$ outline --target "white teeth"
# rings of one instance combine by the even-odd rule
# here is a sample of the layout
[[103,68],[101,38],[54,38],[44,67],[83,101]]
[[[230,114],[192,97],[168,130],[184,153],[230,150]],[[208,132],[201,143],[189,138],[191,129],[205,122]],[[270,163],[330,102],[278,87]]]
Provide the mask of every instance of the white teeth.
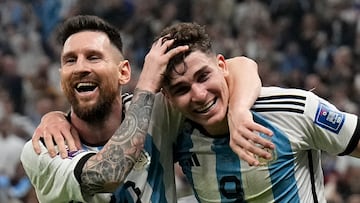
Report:
[[205,113],[206,112],[215,104],[216,100],[212,100],[212,101],[208,103],[204,106],[196,110],[197,112],[201,113]]
[[92,86],[96,86],[96,84],[92,83],[88,83],[84,82],[86,83],[78,83],[76,88],[87,87]]

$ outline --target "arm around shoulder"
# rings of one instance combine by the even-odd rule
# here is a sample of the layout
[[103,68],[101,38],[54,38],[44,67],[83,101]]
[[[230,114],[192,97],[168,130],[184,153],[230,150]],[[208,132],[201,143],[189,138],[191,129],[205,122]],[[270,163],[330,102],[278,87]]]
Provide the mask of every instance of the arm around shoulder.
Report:
[[251,59],[246,57],[236,57],[227,60],[228,69],[230,74],[227,80],[229,88],[230,98],[229,103],[228,120],[230,132],[230,146],[235,153],[242,159],[246,161],[251,165],[257,165],[260,163],[254,158],[253,154],[256,154],[262,157],[270,159],[272,155],[266,151],[257,147],[252,143],[258,143],[267,148],[274,148],[274,145],[269,141],[259,136],[252,131],[260,132],[268,135],[272,135],[272,132],[268,129],[254,122],[251,114],[250,109],[260,94],[261,86],[261,81],[259,76],[257,63]]
[[38,198],[40,202],[55,202],[76,201],[85,202],[78,182],[74,174],[74,169],[81,158],[88,153],[83,152],[72,159],[63,159],[58,155],[52,159],[49,155],[46,148],[40,141],[41,151],[42,151],[40,155],[36,154],[32,145],[32,141],[28,141],[24,146],[21,156],[21,161],[25,171],[35,189]]

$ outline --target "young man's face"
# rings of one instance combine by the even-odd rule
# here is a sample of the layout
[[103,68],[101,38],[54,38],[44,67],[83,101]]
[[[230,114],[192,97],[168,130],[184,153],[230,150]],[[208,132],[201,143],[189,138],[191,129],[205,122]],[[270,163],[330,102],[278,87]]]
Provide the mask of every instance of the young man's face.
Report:
[[[73,108],[75,113],[80,117],[89,117],[92,115],[108,113],[102,111],[110,111],[111,105],[120,93],[121,85],[127,82],[121,78],[126,77],[131,78],[125,74],[130,74],[130,68],[127,62],[122,61],[122,54],[111,44],[109,39],[105,33],[89,31],[83,31],[72,35],[65,41],[61,57],[61,84],[64,92]],[[127,68],[128,73],[125,72]]]
[[169,86],[165,87],[165,92],[172,103],[188,118],[202,125],[211,133],[226,133],[224,132],[220,132],[227,128],[226,121],[226,115],[228,106],[229,94],[227,84],[225,78],[228,74],[224,58],[220,54],[216,57],[207,55],[199,51],[195,51],[185,58],[184,62],[176,66],[176,70],[180,72],[184,69],[184,64],[186,67],[186,72],[182,75],[173,72],[171,76],[175,79],[172,79]]

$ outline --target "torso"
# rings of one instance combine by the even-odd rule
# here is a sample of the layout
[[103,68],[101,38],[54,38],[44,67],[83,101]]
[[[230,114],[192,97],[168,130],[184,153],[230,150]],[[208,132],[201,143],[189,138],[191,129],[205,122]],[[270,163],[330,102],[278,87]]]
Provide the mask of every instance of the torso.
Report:
[[[272,152],[275,159],[264,163],[261,167],[251,167],[245,162],[239,159],[229,146],[229,136],[215,139],[207,136],[191,121],[186,121],[178,138],[176,154],[183,171],[192,184],[197,198],[202,202],[294,202],[314,202],[314,198],[319,202],[325,202],[324,196],[323,177],[320,161],[320,151],[324,150],[333,153],[341,153],[346,149],[352,136],[349,132],[353,132],[358,118],[341,113],[336,110],[321,106],[323,101],[304,92],[296,92],[280,89],[267,89],[261,98],[256,103],[253,109],[255,121],[271,129],[274,133],[272,141],[276,146],[276,150]],[[335,115],[339,123],[329,122]],[[308,141],[316,137],[317,141],[313,142]],[[334,141],[331,145],[328,140]],[[335,149],[338,151],[330,151]]]

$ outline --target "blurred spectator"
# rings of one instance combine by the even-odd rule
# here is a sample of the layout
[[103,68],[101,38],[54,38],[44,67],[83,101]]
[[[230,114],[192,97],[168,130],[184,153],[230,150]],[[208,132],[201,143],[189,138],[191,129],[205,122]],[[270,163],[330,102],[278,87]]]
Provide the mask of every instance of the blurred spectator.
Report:
[[35,12],[36,16],[37,16],[40,23],[40,30],[41,40],[43,48],[48,55],[52,58],[54,58],[53,53],[51,49],[48,45],[48,41],[51,34],[57,25],[61,20],[60,15],[61,7],[62,9],[61,4],[62,4],[60,0],[32,0],[34,1],[30,1],[33,8],[33,12]]
[[355,201],[355,199],[359,200],[357,196],[353,196],[353,194],[355,194],[359,195],[360,193],[360,161],[351,157],[338,157],[336,164],[336,169],[339,173],[339,176],[337,184],[338,184],[337,189],[338,192],[342,197],[345,200],[354,199],[350,201]]
[[1,87],[9,92],[10,99],[14,102],[13,107],[15,112],[22,114],[24,114],[24,108],[25,102],[23,85],[24,81],[23,77],[17,72],[17,63],[16,56],[12,53],[5,53],[1,56],[0,61],[0,85]]
[[27,195],[32,188],[30,182],[24,173],[17,173],[23,170],[20,164],[20,156],[23,146],[25,143],[24,134],[25,130],[13,122],[13,117],[12,112],[8,111],[9,102],[6,94],[2,93],[0,99],[0,166],[0,201],[5,203],[18,202],[22,198]]
[[26,141],[30,139],[35,129],[35,125],[32,122],[28,117],[18,113],[14,111],[14,105],[9,95],[6,90],[0,90],[0,101],[2,108],[3,116],[2,121],[8,125],[4,125],[2,126],[7,128],[3,128],[4,133],[14,135]]

